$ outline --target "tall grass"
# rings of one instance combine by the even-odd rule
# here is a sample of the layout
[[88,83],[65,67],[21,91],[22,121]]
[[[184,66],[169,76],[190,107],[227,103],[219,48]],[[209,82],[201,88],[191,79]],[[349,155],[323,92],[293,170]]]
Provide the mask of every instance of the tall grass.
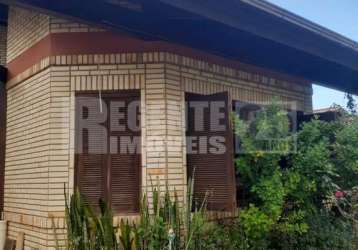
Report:
[[76,190],[70,199],[70,203],[68,203],[68,196],[65,189],[65,214],[67,230],[67,249],[72,250],[94,250],[98,249],[105,250],[119,249],[116,237],[116,230],[113,225],[113,216],[111,211],[103,201],[99,201],[100,213],[99,215],[95,214],[93,209],[85,202],[81,194]]
[[132,223],[122,220],[118,228],[113,225],[113,215],[111,211],[103,201],[99,201],[100,213],[95,213],[92,207],[88,205],[78,190],[71,196],[68,204],[68,196],[65,190],[66,206],[67,244],[67,249],[72,250],[115,250],[119,249],[128,250],[161,250],[167,249],[171,250],[182,249],[199,249],[201,237],[204,233],[206,222],[206,198],[198,208],[193,208],[193,182],[191,178],[189,182],[186,202],[184,208],[180,203],[176,192],[170,192],[168,186],[162,193],[159,185],[153,188],[151,203],[146,194],[144,194],[141,200],[140,213],[140,220],[136,223]]

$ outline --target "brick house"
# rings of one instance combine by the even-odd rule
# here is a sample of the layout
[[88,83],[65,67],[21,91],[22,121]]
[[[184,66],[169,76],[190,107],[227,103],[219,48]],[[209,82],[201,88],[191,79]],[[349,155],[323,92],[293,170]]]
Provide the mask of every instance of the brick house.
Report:
[[[176,1],[155,0],[149,7],[146,1],[103,1],[83,7],[75,1],[48,3],[52,1],[1,1],[6,5],[0,5],[0,49],[1,81],[0,147],[3,211],[8,224],[8,237],[15,238],[19,232],[25,232],[25,248],[54,249],[57,241],[64,242],[64,182],[71,192],[77,185],[93,204],[99,197],[105,198],[111,205],[117,217],[137,217],[140,197],[143,192],[150,194],[154,179],[176,191],[181,202],[185,202],[188,176],[195,165],[198,197],[209,187],[215,190],[209,204],[211,210],[226,214],[235,212],[237,203],[232,148],[233,142],[229,119],[233,101],[254,104],[268,102],[275,97],[286,103],[294,103],[296,112],[312,113],[312,82],[318,82],[330,87],[358,94],[358,86],[353,84],[358,78],[358,44],[265,2],[254,0],[241,0],[239,5],[221,4],[210,1],[204,6],[184,0]],[[109,114],[102,125],[107,127],[112,119],[108,104],[114,101],[122,101],[126,104],[124,118],[129,117],[129,100],[140,104],[133,112],[140,121],[140,131],[124,130],[122,135],[140,137],[140,153],[127,157],[120,154],[105,153],[98,157],[75,150],[80,136],[76,128],[79,118],[85,119],[91,109],[77,110],[78,100],[91,97],[100,100],[93,105],[96,111],[105,109]],[[186,137],[198,135],[192,128],[191,110],[187,111],[185,103],[192,101],[224,101],[224,130],[221,135],[228,150],[220,156],[208,154],[188,155]],[[233,9],[244,17],[238,25]],[[216,134],[204,129],[201,134],[208,137]],[[256,22],[267,25],[273,29],[257,26]]]

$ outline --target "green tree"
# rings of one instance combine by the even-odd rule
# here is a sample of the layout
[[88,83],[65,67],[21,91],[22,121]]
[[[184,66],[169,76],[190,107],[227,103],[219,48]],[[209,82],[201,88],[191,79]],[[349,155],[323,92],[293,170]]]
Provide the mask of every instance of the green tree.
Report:
[[351,193],[358,180],[357,172],[358,154],[358,125],[357,118],[351,115],[343,114],[340,120],[332,122],[326,122],[315,119],[304,124],[299,132],[294,134],[289,134],[287,115],[278,104],[274,102],[257,115],[257,119],[249,124],[235,117],[236,134],[240,137],[241,153],[236,161],[237,170],[243,183],[250,192],[248,206],[243,208],[241,213],[240,222],[248,244],[249,249],[352,249],[352,204]]

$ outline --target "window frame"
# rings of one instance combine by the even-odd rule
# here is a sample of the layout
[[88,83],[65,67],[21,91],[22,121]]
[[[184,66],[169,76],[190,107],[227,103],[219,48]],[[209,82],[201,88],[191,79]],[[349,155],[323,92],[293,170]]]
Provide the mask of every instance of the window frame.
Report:
[[[142,191],[142,144],[140,150],[137,157],[138,164],[133,165],[136,169],[137,177],[136,175],[137,182],[136,193],[137,199],[136,204],[132,205],[136,208],[131,211],[127,210],[125,211],[121,211],[118,209],[112,209],[113,213],[117,215],[124,214],[139,214],[140,210],[140,206]],[[112,165],[110,163],[111,154],[108,147],[108,151],[105,155],[105,159],[102,167],[105,171],[104,176],[105,183],[103,185],[103,197],[101,197],[111,209],[112,207],[112,180],[113,178],[111,174],[112,169]],[[133,98],[133,101],[137,101],[141,102],[141,95],[140,90],[105,90],[101,92],[101,96],[107,103],[109,99],[124,98]],[[79,160],[78,158],[80,154],[74,152],[75,156],[74,169],[75,167],[74,176],[74,188],[80,190],[79,184],[81,179],[79,172],[80,172]],[[80,97],[99,97],[99,91],[95,90],[96,91],[75,91],[75,98]],[[74,135],[75,139],[75,147],[77,147],[77,141],[79,136],[77,129],[77,120],[76,103],[75,106],[75,131]],[[109,147],[110,125],[110,113],[105,122],[108,132],[107,146]],[[139,136],[142,137],[142,127],[139,132]],[[90,205],[93,207],[98,207],[93,204]],[[141,107],[138,113],[141,114]],[[142,123],[140,120],[140,124]]]

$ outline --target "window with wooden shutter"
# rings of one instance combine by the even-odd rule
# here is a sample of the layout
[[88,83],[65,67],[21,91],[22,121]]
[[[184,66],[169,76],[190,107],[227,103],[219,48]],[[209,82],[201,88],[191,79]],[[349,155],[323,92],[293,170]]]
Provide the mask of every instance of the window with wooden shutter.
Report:
[[[123,91],[115,93],[111,92],[102,92],[99,96],[99,92],[82,92],[76,94],[76,185],[89,203],[93,206],[98,208],[98,203],[99,199],[105,200],[112,208],[114,213],[135,213],[139,211],[140,182],[140,168],[141,164],[140,149],[140,95],[139,91]],[[85,120],[87,126],[80,126],[79,119]]]
[[118,153],[111,154],[109,155],[110,177],[110,196],[113,212],[139,212],[140,178],[140,170],[141,162],[140,151],[141,147],[140,132],[140,113],[139,92],[135,92],[131,95],[123,96],[120,98],[114,97],[110,100],[114,101],[119,100],[124,102],[124,105],[116,106],[117,105],[112,106],[111,111],[115,113],[119,112],[124,115],[117,117],[110,116],[110,124],[116,124],[121,123],[122,128],[117,131],[110,130],[109,135],[114,138],[120,138],[121,140],[117,142]]
[[[194,172],[194,201],[199,205],[205,197],[209,198],[207,206],[209,210],[220,211],[233,211],[236,206],[235,175],[233,159],[233,135],[229,115],[231,111],[231,106],[227,92],[210,95],[202,95],[186,93],[187,111],[187,137],[188,153],[187,157],[188,175],[192,177]],[[214,129],[219,125],[221,129]],[[199,112],[194,111],[197,107]],[[219,120],[219,124],[215,123]]]

